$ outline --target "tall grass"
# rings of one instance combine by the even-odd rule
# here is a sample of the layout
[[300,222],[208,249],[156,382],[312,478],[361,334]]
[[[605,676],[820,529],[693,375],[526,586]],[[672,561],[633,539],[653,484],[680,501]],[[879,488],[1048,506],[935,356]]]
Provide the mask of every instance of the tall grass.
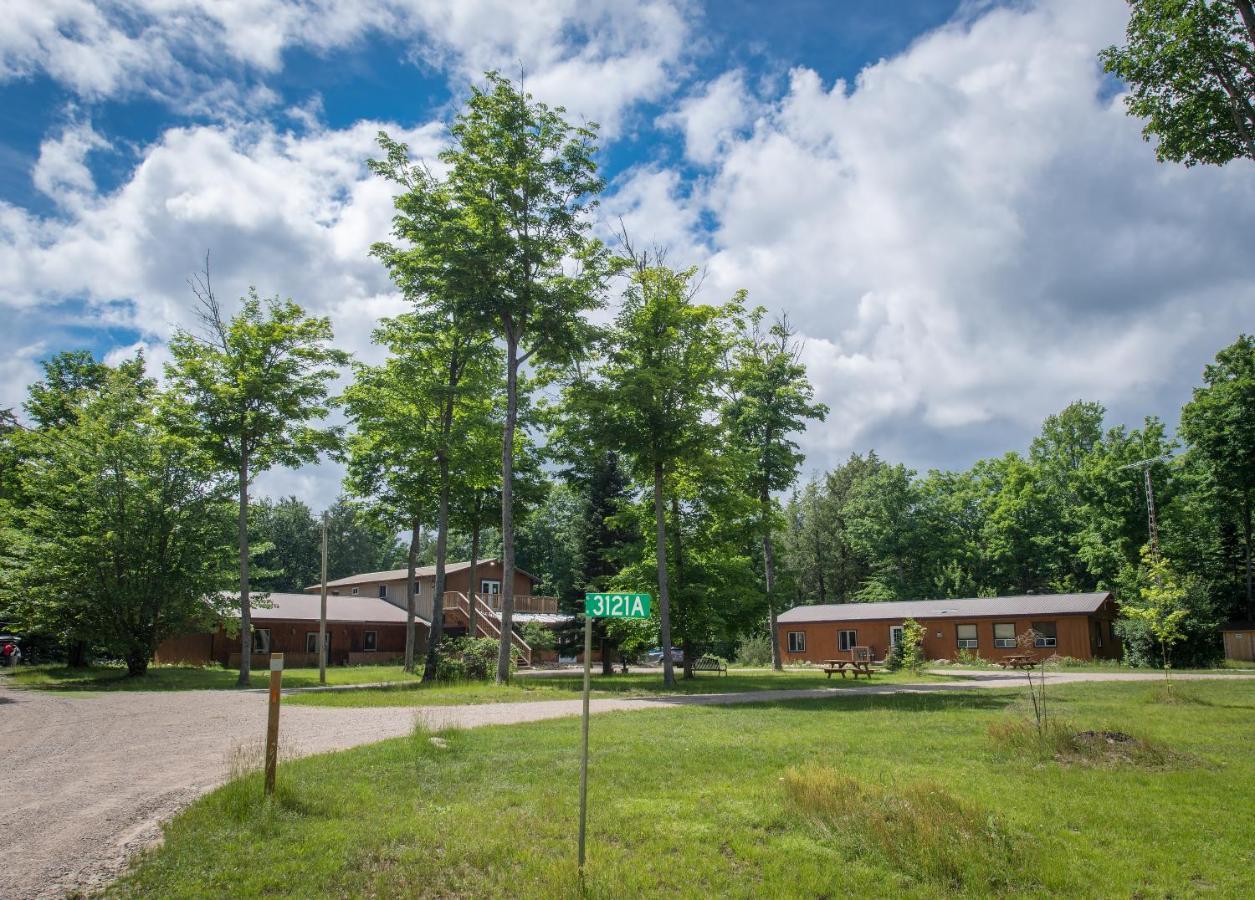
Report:
[[831,768],[818,766],[788,769],[783,779],[784,794],[794,809],[816,823],[830,840],[857,854],[880,853],[898,870],[917,879],[948,889],[996,892],[1011,888],[1018,868],[1017,858],[1023,850],[998,816],[955,796],[936,783],[923,781],[892,788],[863,784]]

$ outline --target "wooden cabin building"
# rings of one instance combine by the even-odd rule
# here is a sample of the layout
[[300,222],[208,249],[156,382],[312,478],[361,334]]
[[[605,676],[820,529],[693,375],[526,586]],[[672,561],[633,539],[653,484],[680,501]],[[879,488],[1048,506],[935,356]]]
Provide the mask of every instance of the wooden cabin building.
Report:
[[1121,655],[1120,641],[1113,629],[1118,609],[1110,592],[1028,595],[1001,597],[810,605],[796,607],[778,616],[778,633],[784,662],[819,661],[848,658],[852,646],[870,646],[874,660],[882,659],[901,638],[904,621],[913,619],[925,628],[923,651],[928,659],[954,659],[965,650],[991,662],[1022,652],[1016,640],[1031,629],[1036,637],[1029,651],[1045,656],[1057,655],[1085,660],[1097,658],[1118,659]]

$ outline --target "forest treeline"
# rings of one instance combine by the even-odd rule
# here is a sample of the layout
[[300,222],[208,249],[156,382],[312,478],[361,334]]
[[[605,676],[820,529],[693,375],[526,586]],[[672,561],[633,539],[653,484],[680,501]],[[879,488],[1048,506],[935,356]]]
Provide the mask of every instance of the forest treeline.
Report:
[[[644,590],[656,595],[653,619],[598,621],[598,639],[629,655],[649,646],[681,647],[686,665],[706,651],[729,655],[747,635],[776,639],[775,614],[795,604],[1111,588],[1127,606],[1154,595],[1188,610],[1181,660],[1213,659],[1220,619],[1252,613],[1252,503],[1255,498],[1255,340],[1245,335],[1219,353],[1183,413],[1176,438],[1153,418],[1134,429],[1105,424],[1101,405],[1079,402],[1050,417],[1027,451],[980,461],[966,471],[919,473],[868,452],[799,487],[801,432],[826,426],[788,317],[771,318],[742,292],[708,303],[697,267],[680,268],[624,231],[610,245],[592,236],[593,211],[604,186],[596,171],[596,125],[577,125],[492,72],[456,116],[438,174],[385,133],[369,168],[394,191],[396,215],[371,249],[408,305],[373,331],[382,362],[355,362],[335,345],[331,324],[290,300],[249,291],[230,311],[216,295],[209,258],[192,283],[196,323],[173,334],[161,384],[140,356],[110,364],[79,350],[49,357],[19,416],[0,415],[0,621],[64,649],[73,662],[108,654],[142,675],[162,638],[225,621],[239,624],[242,684],[249,683],[251,603],[254,591],[299,590],[317,580],[318,515],[298,500],[253,497],[257,475],[330,457],[344,462],[343,497],[327,497],[331,576],[395,567],[408,569],[406,668],[436,678],[442,643],[442,599],[448,562],[502,558],[502,627],[511,629],[514,568],[526,569],[576,617],[586,589]],[[413,571],[425,561],[437,567],[430,639],[416,638]],[[1132,662],[1154,662],[1141,623],[1122,624]],[[1144,467],[1154,488],[1160,539],[1148,531]],[[511,677],[509,641],[499,646],[497,680]],[[666,652],[663,678],[675,678]]]

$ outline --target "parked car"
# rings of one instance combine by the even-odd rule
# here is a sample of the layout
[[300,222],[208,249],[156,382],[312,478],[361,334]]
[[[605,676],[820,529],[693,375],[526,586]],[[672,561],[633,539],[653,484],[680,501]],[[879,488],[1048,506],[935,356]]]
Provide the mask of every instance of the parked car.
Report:
[[[646,661],[652,665],[661,665],[663,660],[663,652],[661,648],[655,648],[646,654]],[[683,652],[681,648],[671,647],[671,656],[673,664],[681,664],[683,661]]]
[[0,666],[6,667],[15,666],[20,663],[22,657],[21,642],[19,636],[8,634],[0,634]]

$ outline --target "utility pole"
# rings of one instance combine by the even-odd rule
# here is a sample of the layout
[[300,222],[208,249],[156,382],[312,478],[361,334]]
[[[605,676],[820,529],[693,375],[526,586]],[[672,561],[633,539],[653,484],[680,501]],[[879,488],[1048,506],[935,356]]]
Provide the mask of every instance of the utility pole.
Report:
[[1156,510],[1153,491],[1153,483],[1151,475],[1151,469],[1154,463],[1169,459],[1167,454],[1135,462],[1118,468],[1117,471],[1140,467],[1143,472],[1147,506],[1149,540],[1152,554],[1155,558],[1159,558],[1159,537]]
[[327,607],[327,571],[328,549],[328,514],[325,510],[322,515],[321,544],[321,582],[320,621],[318,643],[319,665],[319,680],[322,685],[326,685],[326,629]]

